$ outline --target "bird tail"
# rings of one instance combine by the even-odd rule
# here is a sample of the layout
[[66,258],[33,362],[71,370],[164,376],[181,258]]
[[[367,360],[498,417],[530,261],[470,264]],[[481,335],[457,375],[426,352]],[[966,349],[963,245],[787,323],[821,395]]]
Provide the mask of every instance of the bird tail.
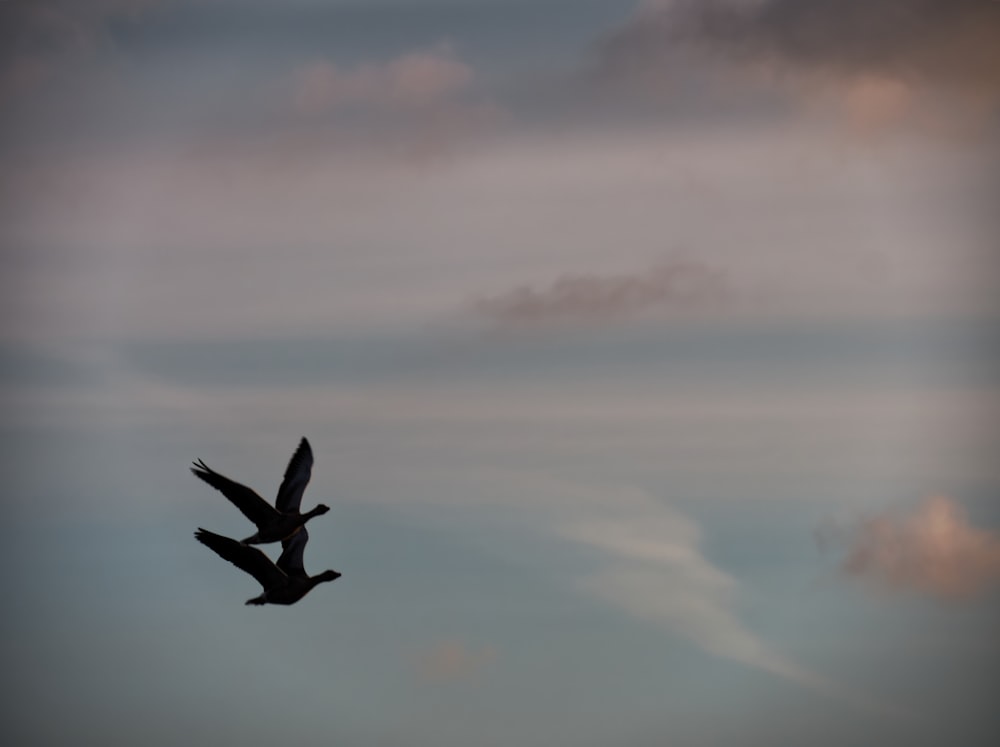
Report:
[[263,594],[257,597],[250,599],[245,602],[245,605],[254,605],[258,606],[266,604],[266,600]]

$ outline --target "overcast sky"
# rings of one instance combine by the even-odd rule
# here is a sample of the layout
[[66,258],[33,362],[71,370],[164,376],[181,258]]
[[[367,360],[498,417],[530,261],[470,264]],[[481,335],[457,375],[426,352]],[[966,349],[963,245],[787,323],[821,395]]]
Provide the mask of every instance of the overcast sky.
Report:
[[[286,0],[11,0],[0,3],[0,309],[5,534],[4,723],[18,744],[339,744],[345,747],[695,745],[994,745],[1000,732],[995,706],[1000,608],[1000,385],[997,233],[1000,7],[990,0],[660,0]],[[300,437],[309,437],[317,460],[303,508],[326,502],[333,510],[311,522],[305,567],[343,573],[290,608],[243,606],[260,587],[193,540],[197,526],[238,538],[252,533],[244,517],[186,469],[195,458],[271,498]]]

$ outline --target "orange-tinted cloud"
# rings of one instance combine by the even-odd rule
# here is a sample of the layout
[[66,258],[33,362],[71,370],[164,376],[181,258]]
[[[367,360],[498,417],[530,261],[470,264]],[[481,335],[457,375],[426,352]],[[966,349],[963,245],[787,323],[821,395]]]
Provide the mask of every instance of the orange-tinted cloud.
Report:
[[870,580],[885,587],[914,590],[942,597],[960,597],[974,594],[1000,582],[1000,535],[971,526],[962,508],[953,498],[937,496],[924,501],[912,514],[902,514],[891,512],[868,518],[861,523],[850,538],[850,548],[841,568],[849,575]]
[[471,648],[460,640],[446,640],[438,643],[429,650],[418,657],[416,662],[418,673],[422,679],[430,682],[443,683],[465,680],[476,676],[496,659],[497,653],[493,647],[486,645],[479,648]]
[[624,318],[651,310],[702,307],[718,302],[728,294],[726,279],[721,271],[696,261],[676,261],[657,265],[639,274],[603,275],[564,275],[545,288],[537,289],[531,286],[523,286],[498,295],[479,299],[474,302],[474,309],[483,315],[504,325],[527,325],[550,322],[603,321]]
[[884,127],[897,124],[911,111],[914,94],[911,88],[898,79],[876,76],[863,76],[850,83],[843,95],[843,105],[850,123],[857,129],[863,132],[876,131]]

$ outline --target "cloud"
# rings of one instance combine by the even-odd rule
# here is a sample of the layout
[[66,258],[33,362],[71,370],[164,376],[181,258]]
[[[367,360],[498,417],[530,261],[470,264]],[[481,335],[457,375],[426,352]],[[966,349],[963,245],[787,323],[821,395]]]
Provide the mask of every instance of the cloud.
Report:
[[[867,518],[840,539],[849,543],[849,550],[841,569],[850,576],[868,580],[884,588],[916,591],[943,598],[970,597],[1000,582],[1000,536],[993,532],[976,528],[970,524],[960,504],[948,496],[936,496],[926,500],[910,514],[888,512]],[[820,532],[821,538],[829,538],[830,532]]]
[[894,77],[918,79],[951,86],[974,86],[995,89],[1000,81],[1000,6],[993,0],[954,0],[945,4],[935,0],[760,0],[756,2],[735,2],[731,0],[684,0],[649,4],[607,42],[606,54],[635,61],[654,58],[671,45],[689,43],[709,45],[736,58],[764,60],[786,65],[828,69],[842,73],[881,74]]
[[654,502],[642,492],[618,492],[613,503],[599,502],[586,507],[585,517],[556,527],[560,536],[589,546],[603,554],[606,564],[578,580],[580,589],[616,606],[640,620],[676,633],[706,652],[772,674],[861,710],[896,720],[912,720],[912,714],[897,706],[880,700],[857,688],[850,688],[802,666],[769,645],[744,625],[733,609],[740,591],[737,581],[708,560],[700,549],[701,531],[698,524],[667,505]]
[[580,588],[621,608],[638,618],[665,627],[688,639],[706,652],[751,666],[815,688],[826,689],[831,687],[826,680],[800,667],[771,648],[743,625],[732,609],[739,590],[735,579],[713,565],[700,550],[701,531],[697,524],[670,507],[656,503],[639,493],[621,496],[614,510],[590,511],[588,517],[561,525],[557,530],[560,536],[589,546],[601,552],[607,561],[605,566],[579,580]]
[[492,646],[486,645],[479,648],[470,647],[461,640],[452,639],[439,642],[430,649],[417,657],[416,664],[418,673],[422,680],[433,683],[446,683],[467,680],[477,676],[497,658],[497,652]]
[[836,0],[676,0],[645,3],[629,21],[605,39],[599,50],[599,68],[603,77],[618,81],[666,84],[677,79],[679,62],[688,54],[700,55],[701,67],[728,69],[730,80],[737,79],[762,96],[768,88],[801,97],[835,98],[850,123],[867,129],[899,123],[921,106],[921,120],[940,126],[949,106],[958,103],[964,113],[986,114],[1000,104],[1000,5],[992,0]]
[[910,86],[897,79],[878,76],[863,76],[851,82],[843,92],[843,108],[848,119],[856,130],[871,132],[899,123],[911,111],[915,94]]
[[473,69],[454,57],[445,49],[414,52],[380,64],[366,64],[350,69],[343,69],[326,60],[316,60],[294,71],[291,84],[294,109],[303,115],[315,115],[341,107],[360,106],[394,109],[419,108],[442,102],[465,89],[474,77]]
[[721,271],[696,261],[673,261],[655,265],[642,273],[614,275],[564,275],[545,288],[537,289],[531,286],[522,286],[498,295],[481,298],[473,302],[473,309],[485,317],[504,325],[529,325],[553,322],[599,322],[624,318],[655,310],[682,310],[711,307],[729,294],[726,279]]
[[294,70],[279,87],[289,144],[295,149],[390,152],[421,163],[452,152],[456,147],[492,130],[507,117],[502,108],[475,89],[473,68],[453,55],[446,45],[426,50],[417,50],[387,60],[370,62],[347,68],[325,59],[314,60]]
[[[832,152],[822,135],[779,128],[733,134],[708,129],[686,138],[668,132],[544,137],[453,136],[453,131],[427,126],[428,142],[440,142],[444,158],[429,164],[401,150],[419,135],[418,127],[352,137],[334,126],[308,137],[248,138],[218,132],[176,148],[106,140],[86,153],[73,145],[11,162],[0,210],[6,262],[4,333],[113,334],[173,336],[325,334],[346,324],[446,318],[492,328],[580,318],[558,310],[552,285],[565,274],[564,287],[593,288],[612,310],[613,286],[644,290],[609,315],[614,321],[644,315],[729,317],[742,323],[748,315],[859,317],[991,310],[998,301],[992,235],[970,210],[989,190],[976,189],[964,166],[917,143],[872,161],[867,151]],[[722,282],[722,296],[686,299],[683,282],[674,297],[669,270],[679,259],[701,263],[704,275]],[[671,293],[650,300],[657,278]],[[590,323],[608,318],[592,310],[581,318]],[[982,158],[965,162],[986,170]]]
[[111,43],[105,27],[109,20],[117,18],[134,18],[156,0],[10,0],[0,4],[0,100],[29,91],[62,72],[70,70],[93,57],[96,51]]

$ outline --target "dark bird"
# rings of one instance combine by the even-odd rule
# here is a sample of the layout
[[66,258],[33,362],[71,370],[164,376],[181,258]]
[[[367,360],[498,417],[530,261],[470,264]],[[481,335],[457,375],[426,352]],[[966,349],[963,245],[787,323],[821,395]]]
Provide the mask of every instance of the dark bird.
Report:
[[310,479],[313,462],[312,450],[307,440],[303,438],[288,464],[273,507],[253,490],[212,470],[201,460],[196,461],[191,469],[192,473],[219,491],[258,527],[258,532],[242,541],[246,544],[264,544],[286,539],[313,517],[324,514],[330,510],[328,506],[320,504],[305,514],[300,513],[300,505],[303,493]]
[[262,586],[264,590],[262,594],[246,601],[246,605],[282,604],[287,605],[294,604],[321,582],[333,581],[343,575],[333,570],[327,570],[315,576],[310,576],[304,571],[303,554],[309,535],[304,525],[289,538],[282,541],[282,552],[276,564],[260,550],[224,536],[199,528],[194,537],[221,557],[254,577]]

